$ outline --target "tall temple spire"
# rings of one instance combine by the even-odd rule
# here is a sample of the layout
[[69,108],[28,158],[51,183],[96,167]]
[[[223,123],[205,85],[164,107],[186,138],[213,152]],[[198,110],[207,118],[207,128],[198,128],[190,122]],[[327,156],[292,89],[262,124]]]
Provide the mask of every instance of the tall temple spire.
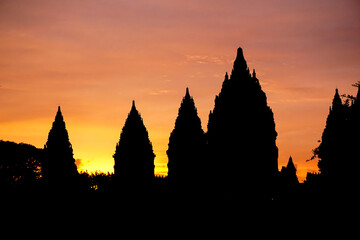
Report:
[[[228,80],[226,75],[220,92],[215,98],[215,105],[213,111],[209,115],[207,138],[209,148],[210,164],[214,165],[210,169],[213,175],[219,175],[218,179],[214,180],[213,184],[218,186],[221,191],[228,191],[224,194],[241,195],[240,191],[236,191],[233,189],[249,189],[265,188],[264,186],[269,186],[271,181],[278,171],[278,149],[276,145],[276,141],[277,133],[275,129],[275,123],[273,114],[271,109],[267,104],[266,94],[262,90],[260,84],[254,71],[252,77],[243,54],[243,50],[238,48],[230,78]],[[259,190],[258,193],[266,194],[269,192]],[[243,196],[249,196],[253,193],[247,192]]]

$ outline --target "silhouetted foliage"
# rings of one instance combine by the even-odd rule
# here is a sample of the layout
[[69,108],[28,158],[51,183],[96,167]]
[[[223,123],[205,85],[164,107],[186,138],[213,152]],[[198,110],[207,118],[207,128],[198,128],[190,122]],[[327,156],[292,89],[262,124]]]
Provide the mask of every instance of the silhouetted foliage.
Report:
[[169,146],[167,153],[169,161],[168,164],[168,172],[169,182],[182,185],[197,185],[204,179],[205,157],[205,145],[206,143],[204,133],[201,126],[201,122],[198,116],[194,101],[189,92],[188,87],[186,90],[186,94],[182,101],[179,109],[178,116],[175,122],[175,126],[169,138]]
[[278,172],[278,149],[276,145],[276,140],[277,134],[273,114],[271,109],[267,104],[266,96],[261,87],[254,70],[251,76],[243,55],[243,51],[239,47],[230,78],[226,73],[222,88],[219,94],[215,99],[215,105],[214,110],[210,112],[207,132],[209,156],[211,160],[213,177],[220,180],[214,180],[220,183],[221,189],[227,189],[229,194],[237,195],[250,196],[250,192],[265,193],[270,188],[270,184],[274,175]]
[[75,164],[75,160],[73,157],[73,151],[66,128],[64,120],[59,106],[56,116],[51,129],[48,136],[48,139],[44,148],[44,155],[43,172],[45,180],[50,184],[57,185],[57,187],[69,187],[74,181],[78,175],[77,168]]
[[88,191],[89,190],[93,192],[104,192],[108,190],[109,186],[113,185],[112,184],[112,180],[113,174],[108,172],[106,173],[95,171],[96,172],[90,174],[87,172],[81,172],[80,175],[85,179],[83,180],[87,182]]
[[5,141],[0,141],[0,186],[13,188],[21,186],[24,187],[36,184],[42,181],[42,149],[39,149],[31,145],[22,143],[18,144],[13,142]]
[[148,133],[141,117],[135,106],[135,102],[133,101],[131,110],[127,118],[121,133],[119,142],[116,146],[116,150],[113,156],[115,161],[114,170],[114,174],[119,183],[125,185],[130,186],[134,185],[139,186],[147,186],[152,183],[154,176],[154,161],[155,155],[153,151],[152,145],[149,139]]

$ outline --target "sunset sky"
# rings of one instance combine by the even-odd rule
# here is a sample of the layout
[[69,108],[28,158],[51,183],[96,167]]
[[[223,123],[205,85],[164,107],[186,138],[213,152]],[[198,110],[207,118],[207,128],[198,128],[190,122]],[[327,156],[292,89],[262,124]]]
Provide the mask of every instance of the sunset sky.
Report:
[[167,159],[166,152],[170,133],[173,128],[181,101],[187,86],[194,99],[203,128],[207,132],[208,113],[213,109],[215,96],[219,93],[226,72],[231,72],[237,48],[242,47],[250,70],[255,69],[270,106],[273,110],[278,134],[277,143],[279,150],[279,169],[286,164],[291,154],[298,169],[299,180],[303,181],[307,171],[317,171],[317,161],[305,162],[312,156],[312,149],[318,146],[336,87],[340,93],[356,94],[356,89],[350,85],[360,80],[360,2],[356,0],[252,0],[248,1],[234,0],[125,0],[0,0],[0,139],[28,143],[40,148],[44,146],[58,107],[60,104],[79,170],[113,172],[113,155],[133,99],[142,116],[155,152],[156,174],[167,174]]

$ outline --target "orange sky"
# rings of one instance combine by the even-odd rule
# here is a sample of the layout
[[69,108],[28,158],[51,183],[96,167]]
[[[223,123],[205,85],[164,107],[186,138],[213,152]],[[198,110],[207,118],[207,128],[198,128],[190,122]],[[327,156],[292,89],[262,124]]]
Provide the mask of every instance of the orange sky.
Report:
[[133,99],[144,120],[156,155],[156,174],[166,174],[168,138],[173,127],[186,86],[194,98],[203,127],[206,132],[209,111],[213,109],[215,95],[219,93],[225,72],[231,72],[237,48],[242,47],[250,69],[254,68],[274,114],[278,134],[277,145],[279,149],[279,169],[286,164],[290,154],[297,166],[300,180],[304,179],[307,171],[317,170],[316,162],[306,162],[321,136],[336,86],[343,93],[355,94],[357,90],[350,85],[360,79],[360,5],[358,1],[310,0],[253,0],[249,1],[229,0],[194,0],[190,1],[158,0],[123,1],[119,0],[31,0],[0,0],[0,139],[28,143],[40,147],[44,146],[59,104],[63,113],[76,159],[81,159],[80,169],[91,171],[113,171],[113,154]]

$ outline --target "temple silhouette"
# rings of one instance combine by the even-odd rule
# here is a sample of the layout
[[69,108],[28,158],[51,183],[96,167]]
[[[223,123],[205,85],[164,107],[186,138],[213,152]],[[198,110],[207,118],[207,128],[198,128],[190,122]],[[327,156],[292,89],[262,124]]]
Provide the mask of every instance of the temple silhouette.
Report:
[[153,147],[143,120],[133,101],[131,108],[123,127],[113,155],[114,161],[114,174],[78,172],[73,155],[73,149],[61,110],[59,106],[43,150],[27,144],[0,141],[0,191],[21,192],[60,192],[81,193],[112,197],[120,195],[122,199],[129,197],[129,189],[135,197],[139,193],[146,192],[140,199],[165,200],[169,203],[180,202],[185,199],[206,201],[218,206],[227,201],[234,203],[245,201],[253,202],[262,201],[297,202],[316,201],[320,203],[329,199],[346,199],[350,193],[356,193],[359,186],[360,153],[358,149],[360,145],[360,82],[353,85],[359,89],[357,95],[340,95],[337,88],[335,93],[320,143],[313,151],[312,160],[318,159],[319,173],[308,173],[306,181],[302,184],[298,182],[296,165],[290,155],[288,163],[279,170],[276,126],[272,110],[268,104],[266,94],[262,89],[254,69],[251,74],[242,50],[239,47],[230,76],[226,73],[219,94],[215,97],[214,108],[210,111],[206,133],[202,128],[194,100],[188,87],[181,102],[169,140],[167,152],[168,160],[168,177],[155,176]]
[[114,169],[114,176],[117,180],[117,184],[128,187],[137,187],[148,186],[152,184],[154,177],[154,161],[155,155],[153,152],[152,143],[150,142],[147,130],[140,115],[135,106],[135,101],[133,101],[132,106],[121,132],[120,139],[116,146],[115,154],[113,156],[115,162]]
[[290,155],[287,166],[283,166],[280,173],[281,173],[283,180],[282,182],[291,187],[293,185],[295,185],[299,183],[298,179],[296,174],[297,170],[293,161],[292,157]]
[[73,150],[72,145],[69,140],[68,132],[67,132],[63,116],[59,105],[55,119],[49,132],[48,139],[44,147],[44,155],[42,171],[43,177],[46,182],[51,185],[55,188],[67,188],[72,187],[72,185],[78,175],[77,168],[75,164],[75,160],[73,157]]
[[[319,158],[318,165],[320,174],[314,174],[308,173],[307,182],[312,183],[324,183],[327,187],[340,188],[354,188],[360,186],[359,172],[360,166],[360,153],[358,149],[360,145],[360,81],[352,86],[359,88],[358,89],[357,96],[345,95],[340,95],[338,89],[335,90],[335,94],[329,112],[319,146],[313,150],[314,152],[312,159]],[[341,96],[346,99],[343,103]]]
[[206,140],[204,132],[201,126],[201,121],[197,113],[194,100],[190,95],[188,87],[186,89],[186,93],[181,103],[175,123],[175,126],[170,135],[167,153],[169,161],[168,162],[168,179],[171,184],[181,186],[193,187],[204,183],[206,176],[206,155],[205,149],[206,147]]
[[223,194],[250,198],[254,195],[269,195],[273,180],[278,171],[278,149],[276,145],[276,140],[277,134],[273,114],[271,109],[267,104],[266,95],[262,90],[254,69],[251,75],[243,54],[243,50],[239,47],[230,77],[226,74],[220,93],[216,96],[214,109],[210,112],[209,116],[207,137],[208,141],[208,149],[210,164],[210,171],[212,176],[217,176],[217,179],[213,179],[214,183],[220,189],[224,191]]

